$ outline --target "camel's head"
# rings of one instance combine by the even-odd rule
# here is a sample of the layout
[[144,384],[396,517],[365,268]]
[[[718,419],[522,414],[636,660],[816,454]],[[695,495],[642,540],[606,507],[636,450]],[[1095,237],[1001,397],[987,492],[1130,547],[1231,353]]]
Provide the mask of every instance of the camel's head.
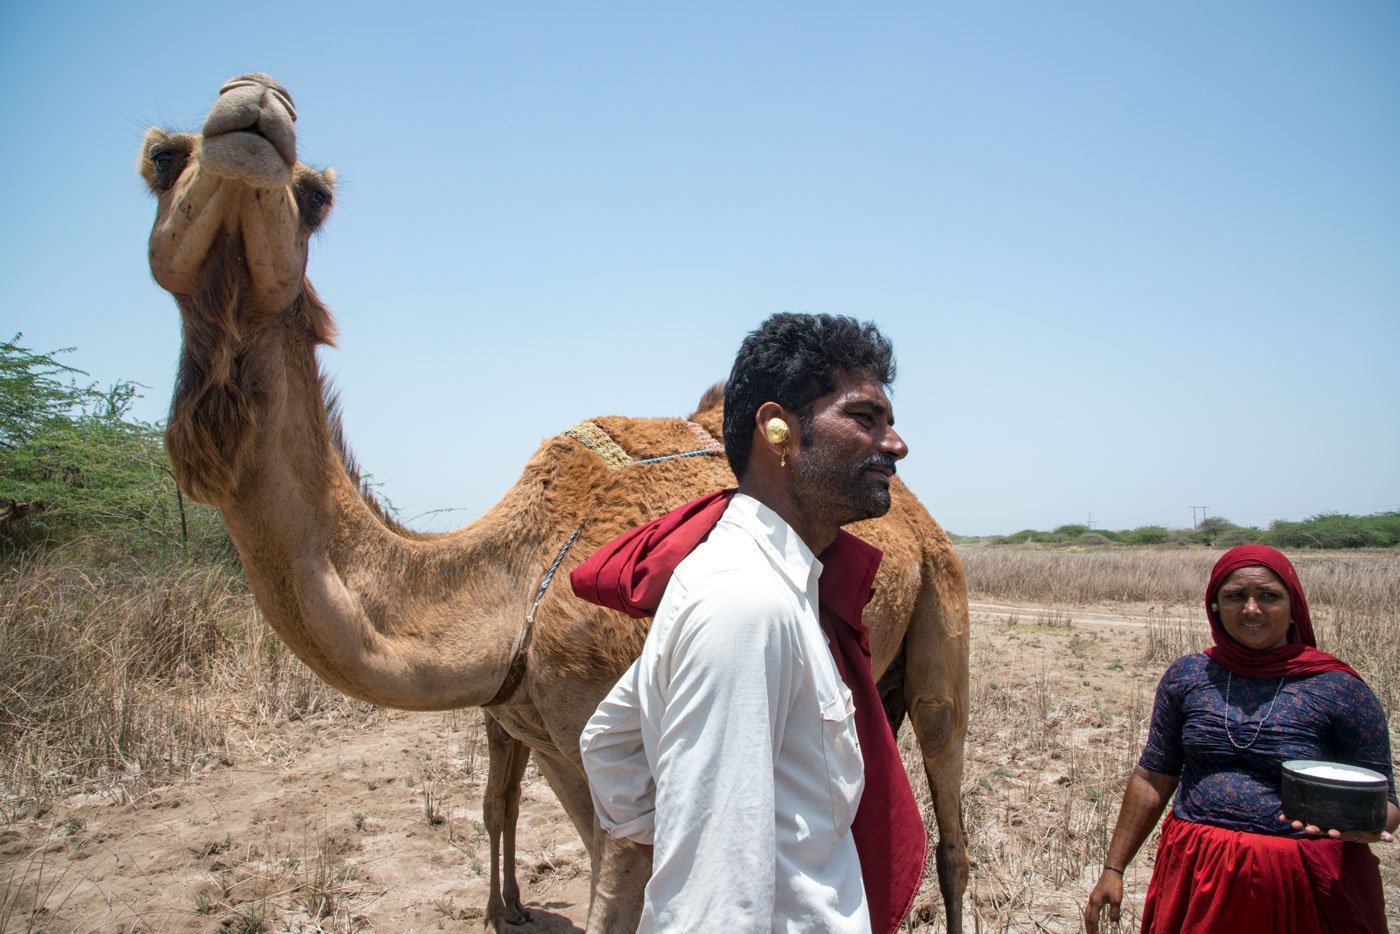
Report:
[[269,315],[286,309],[303,288],[309,238],[329,214],[335,182],[334,170],[317,171],[297,161],[294,125],[296,113],[289,93],[270,76],[250,73],[226,82],[199,135],[149,129],[137,165],[159,204],[149,244],[150,268],[158,284],[178,297],[191,297],[210,285],[210,275],[247,277],[238,297],[246,312]]

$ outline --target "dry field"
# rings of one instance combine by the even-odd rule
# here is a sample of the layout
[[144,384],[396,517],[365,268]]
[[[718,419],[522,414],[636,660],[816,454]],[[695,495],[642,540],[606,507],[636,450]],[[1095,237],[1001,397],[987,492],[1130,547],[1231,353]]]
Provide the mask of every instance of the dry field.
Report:
[[[59,555],[0,571],[0,931],[479,931],[490,857],[479,812],[486,749],[477,713],[406,714],[348,701],[320,685],[269,635],[238,577],[217,570],[95,571],[66,564]],[[1207,644],[1199,593],[1216,553],[1200,549],[1074,549],[963,547],[973,600],[972,717],[964,795],[973,864],[968,899],[969,929],[981,931],[1072,931],[1097,873],[1125,777],[1136,758],[1157,676],[1170,659]],[[1296,558],[1323,645],[1349,659],[1376,689],[1400,732],[1400,553],[1309,553]],[[520,861],[524,898],[536,920],[521,933],[578,930],[587,910],[587,858],[569,824],[532,768],[522,804]],[[1400,922],[1400,847],[1379,847],[1392,921]],[[1134,924],[1150,870],[1151,843],[1128,872],[1126,919]],[[910,930],[941,930],[942,909],[931,877],[911,917]],[[910,754],[915,789],[924,782]]]

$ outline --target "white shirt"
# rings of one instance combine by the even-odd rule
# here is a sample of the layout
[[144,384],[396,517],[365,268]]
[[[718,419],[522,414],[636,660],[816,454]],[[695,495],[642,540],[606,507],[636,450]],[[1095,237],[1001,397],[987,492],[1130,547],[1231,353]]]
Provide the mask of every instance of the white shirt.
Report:
[[658,608],[641,654],[601,704],[581,734],[580,745],[598,817],[607,833],[656,847],[639,931],[789,931],[870,932],[870,922],[851,825],[865,780],[849,690],[840,679],[818,619],[818,582],[822,565],[779,515],[752,498],[737,493],[709,537],[678,565]]

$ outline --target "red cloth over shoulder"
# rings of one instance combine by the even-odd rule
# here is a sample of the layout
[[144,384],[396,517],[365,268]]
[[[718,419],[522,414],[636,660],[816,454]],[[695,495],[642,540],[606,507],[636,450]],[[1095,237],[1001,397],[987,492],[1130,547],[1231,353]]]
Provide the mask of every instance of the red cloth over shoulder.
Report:
[[697,499],[612,540],[574,569],[569,576],[575,596],[640,619],[653,614],[676,566],[708,535],[726,510],[734,490],[724,490]]
[[[1205,652],[1213,661],[1237,675],[1259,678],[1312,675],[1330,671],[1343,671],[1361,680],[1356,671],[1335,656],[1317,649],[1306,599],[1296,572],[1289,559],[1276,549],[1260,545],[1242,545],[1229,550],[1218,560],[1212,571],[1206,591],[1205,604],[1215,646]],[[1293,623],[1289,630],[1288,643],[1275,649],[1259,651],[1247,648],[1234,641],[1225,630],[1216,606],[1216,593],[1231,573],[1242,567],[1263,566],[1278,576],[1289,594]]]
[[[861,617],[874,592],[872,586],[883,553],[848,532],[840,531],[835,542],[818,557],[824,567],[819,583],[822,622],[830,637],[834,661],[855,702],[855,723],[865,765],[865,786],[852,827],[873,931],[896,932],[909,911],[924,876],[928,837],[873,678],[868,634]],[[700,498],[613,540],[573,570],[570,576],[574,593],[582,599],[637,617],[652,616],[677,565],[708,535],[723,515],[735,491],[725,490]]]

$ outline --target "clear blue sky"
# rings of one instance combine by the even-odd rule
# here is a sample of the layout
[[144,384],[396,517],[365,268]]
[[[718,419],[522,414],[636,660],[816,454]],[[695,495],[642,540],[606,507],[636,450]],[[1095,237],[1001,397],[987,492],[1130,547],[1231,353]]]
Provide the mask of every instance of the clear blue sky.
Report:
[[490,508],[542,438],[594,414],[683,415],[728,368],[742,335],[775,310],[827,311],[876,320],[895,341],[901,370],[893,399],[911,454],[901,472],[938,519],[957,533],[991,533],[1089,520],[1099,527],[1189,526],[1193,504],[1240,522],[1400,508],[1400,6],[1392,2],[977,3],[138,3],[10,3],[0,11],[0,169],[7,180],[0,234],[0,328],[37,350],[77,347],[66,359],[102,383],[131,378],[147,387],[137,415],[163,418],[178,352],[177,310],[149,278],[144,250],[153,208],[131,166],[147,123],[194,130],[227,76],[262,69],[284,81],[298,104],[303,161],[339,171],[338,208],[315,246],[309,275],[339,318],[341,344],[322,358],[342,393],[349,435],[362,462],[405,516],[452,508],[417,525],[451,528]]

